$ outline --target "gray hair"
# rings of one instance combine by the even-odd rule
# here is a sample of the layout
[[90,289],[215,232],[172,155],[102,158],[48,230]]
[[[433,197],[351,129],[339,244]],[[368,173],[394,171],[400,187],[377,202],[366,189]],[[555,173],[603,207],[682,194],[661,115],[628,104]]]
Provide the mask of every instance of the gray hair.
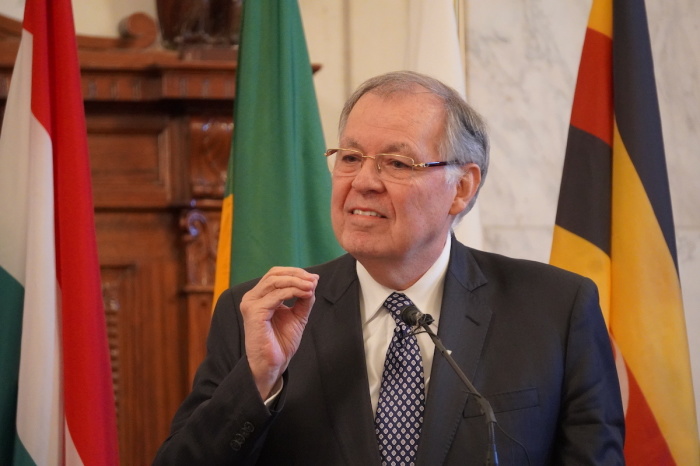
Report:
[[[481,181],[476,193],[464,211],[457,216],[455,222],[459,221],[473,206],[486,177],[489,163],[489,142],[485,124],[482,118],[454,89],[429,76],[409,71],[396,71],[373,77],[361,84],[346,102],[340,116],[339,125],[339,134],[343,133],[349,114],[361,97],[368,92],[384,97],[397,93],[415,93],[417,87],[422,87],[443,101],[446,117],[445,133],[439,147],[441,157],[447,161],[457,160],[462,164],[475,163],[481,170]],[[463,175],[460,165],[446,167],[446,183],[456,184]]]

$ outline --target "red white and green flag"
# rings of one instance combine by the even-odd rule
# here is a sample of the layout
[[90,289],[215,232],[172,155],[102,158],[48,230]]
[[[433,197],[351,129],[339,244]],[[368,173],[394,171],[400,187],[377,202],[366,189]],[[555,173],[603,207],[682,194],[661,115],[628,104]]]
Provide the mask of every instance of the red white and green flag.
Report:
[[21,40],[12,78],[0,140],[0,465],[116,465],[118,461],[115,408],[97,256],[85,119],[81,93],[75,34],[70,0],[27,0]]
[[615,349],[626,419],[625,457],[628,464],[700,466],[700,455],[685,322],[679,279],[673,218],[646,14],[643,0],[594,0],[585,38],[573,106],[552,246],[551,263],[592,278],[599,287],[601,304]]

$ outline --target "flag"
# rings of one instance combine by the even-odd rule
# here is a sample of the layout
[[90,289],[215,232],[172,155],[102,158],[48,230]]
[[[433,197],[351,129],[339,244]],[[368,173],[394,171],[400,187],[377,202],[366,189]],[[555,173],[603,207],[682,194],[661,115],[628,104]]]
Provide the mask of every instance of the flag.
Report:
[[615,350],[626,418],[625,456],[628,464],[681,465],[700,465],[700,454],[686,331],[678,271],[674,227],[646,14],[643,1],[623,0],[594,0],[585,37],[572,111],[552,246],[551,263],[593,278],[600,291],[601,304]]
[[[409,30],[406,59],[406,69],[431,76],[454,88],[466,100],[466,83],[453,0],[409,0]],[[462,242],[480,250],[483,246],[483,230],[480,218],[479,203],[477,202],[470,211],[455,227],[455,235]]]
[[216,270],[215,299],[229,286],[264,274],[272,266],[308,266],[329,260],[343,253],[333,235],[330,223],[330,176],[324,154],[325,147],[304,33],[297,1],[260,0],[244,2],[238,60],[233,139],[222,211]]
[[71,5],[69,0],[27,0],[20,45],[11,83],[0,140],[0,319],[0,465],[114,465],[118,463],[115,408],[96,248],[86,131]]

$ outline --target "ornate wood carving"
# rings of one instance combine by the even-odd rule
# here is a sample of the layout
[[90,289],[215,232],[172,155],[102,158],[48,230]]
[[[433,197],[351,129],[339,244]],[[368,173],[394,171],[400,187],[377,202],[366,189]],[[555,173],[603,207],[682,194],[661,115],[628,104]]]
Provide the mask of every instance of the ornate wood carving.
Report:
[[215,262],[218,232],[218,220],[214,219],[210,222],[209,217],[218,217],[218,212],[213,209],[209,213],[198,209],[191,209],[183,212],[181,219],[181,226],[184,231],[183,240],[185,247],[187,280],[185,288],[195,290],[205,289],[210,291],[214,283]]
[[184,292],[187,301],[188,355],[188,367],[187,372],[188,380],[192,380],[197,368],[204,357],[206,348],[205,344],[213,305],[212,296],[215,274],[215,267],[220,221],[221,202],[212,200],[192,201],[192,208],[183,210],[181,216],[180,225],[183,232],[183,242],[185,250],[186,276],[186,282]]
[[190,123],[191,144],[190,149],[190,187],[193,197],[200,198],[222,198],[229,156],[232,132],[232,123],[230,118],[223,118],[203,115],[191,118]]
[[115,402],[117,410],[118,424],[121,424],[119,417],[120,411],[119,407],[121,370],[120,363],[121,359],[120,346],[121,339],[119,330],[120,312],[122,305],[123,297],[122,282],[119,272],[112,269],[102,269],[101,271],[103,300],[105,313],[110,357],[112,368],[112,378],[115,395]]
[[171,48],[176,48],[191,44],[203,44],[213,46],[229,46],[238,43],[240,27],[242,0],[157,0],[156,3],[164,46]]

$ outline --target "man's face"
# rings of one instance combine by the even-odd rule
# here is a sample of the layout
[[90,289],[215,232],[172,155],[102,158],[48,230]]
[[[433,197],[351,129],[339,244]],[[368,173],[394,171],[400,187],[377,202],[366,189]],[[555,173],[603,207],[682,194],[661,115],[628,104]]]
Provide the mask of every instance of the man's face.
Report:
[[[425,273],[442,249],[454,215],[461,211],[466,205],[460,197],[463,182],[452,188],[446,185],[444,167],[438,168],[416,169],[411,179],[403,182],[386,181],[379,178],[373,159],[366,159],[357,176],[333,176],[331,215],[334,232],[341,246],[366,266],[375,259],[387,264],[407,264],[424,269],[415,272]],[[340,147],[356,149],[369,156],[381,153],[393,153],[412,157],[416,163],[439,161],[439,144],[445,123],[445,116],[440,99],[426,92],[400,93],[385,97],[370,93],[363,95],[350,113],[340,140]]]

